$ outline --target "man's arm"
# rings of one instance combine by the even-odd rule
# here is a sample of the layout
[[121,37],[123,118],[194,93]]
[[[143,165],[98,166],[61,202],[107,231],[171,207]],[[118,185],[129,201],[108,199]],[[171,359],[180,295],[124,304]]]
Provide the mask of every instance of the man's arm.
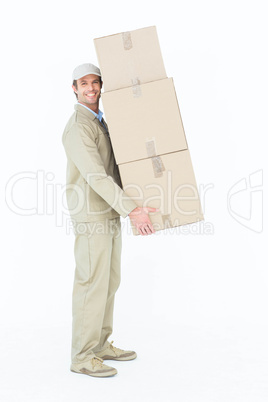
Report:
[[63,141],[66,151],[73,162],[76,166],[80,173],[84,178],[92,189],[98,194],[114,209],[123,217],[126,217],[131,211],[137,207],[135,203],[115,182],[112,177],[107,175],[95,141],[94,134],[89,128],[85,129],[82,124],[77,123],[71,127],[64,137]]
[[115,183],[112,177],[107,175],[95,141],[93,132],[86,132],[82,124],[75,124],[66,134],[63,141],[66,151],[84,178],[93,190],[98,194],[114,209],[124,218],[129,215],[132,223],[137,229],[141,235],[147,235],[155,232],[154,231],[148,213],[157,211],[153,208],[143,208],[137,207],[136,203]]

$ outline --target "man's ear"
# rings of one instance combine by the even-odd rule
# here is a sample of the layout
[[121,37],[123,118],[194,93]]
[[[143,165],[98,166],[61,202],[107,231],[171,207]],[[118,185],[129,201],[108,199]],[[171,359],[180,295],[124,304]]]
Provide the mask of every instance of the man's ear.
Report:
[[101,81],[100,79],[100,87],[102,90],[103,83],[102,79]]
[[75,86],[73,85],[72,84],[72,88],[75,93],[77,93],[77,90]]

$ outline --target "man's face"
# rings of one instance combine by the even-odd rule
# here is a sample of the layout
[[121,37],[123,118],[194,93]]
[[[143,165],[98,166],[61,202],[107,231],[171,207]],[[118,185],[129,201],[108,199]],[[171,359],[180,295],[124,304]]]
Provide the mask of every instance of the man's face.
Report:
[[93,74],[89,74],[77,80],[77,89],[73,86],[72,85],[73,90],[77,93],[77,98],[79,102],[94,110],[94,109],[98,109],[100,96],[101,96],[101,89],[102,85],[101,80],[99,76]]

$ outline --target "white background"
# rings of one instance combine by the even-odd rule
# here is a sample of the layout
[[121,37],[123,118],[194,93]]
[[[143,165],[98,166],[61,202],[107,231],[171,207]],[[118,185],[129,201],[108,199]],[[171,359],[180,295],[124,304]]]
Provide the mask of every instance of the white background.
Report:
[[[1,114],[1,237],[0,326],[0,401],[46,401],[65,402],[83,400],[102,401],[265,402],[268,397],[268,335],[267,312],[268,294],[267,253],[267,225],[263,224],[266,211],[261,206],[267,204],[264,185],[267,166],[267,37],[268,33],[266,1],[207,1],[109,1],[93,2],[80,0],[39,2],[26,0],[6,2],[1,11]],[[205,216],[203,224],[186,226],[183,232],[160,232],[150,238],[134,237],[130,232],[127,219],[122,221],[124,238],[122,281],[116,300],[114,333],[112,338],[117,346],[136,350],[139,358],[133,362],[113,363],[120,373],[111,379],[98,379],[70,373],[71,311],[71,296],[74,267],[73,238],[61,214],[61,199],[65,178],[66,159],[61,141],[62,130],[72,112],[75,99],[71,87],[71,74],[74,66],[88,61],[97,64],[93,38],[145,27],[156,25],[167,75],[174,80],[197,181],[203,194],[201,198]],[[37,209],[33,215],[23,216],[18,209]],[[11,199],[10,190],[13,177],[21,179],[14,185]],[[7,184],[8,194],[5,202],[4,189]]]

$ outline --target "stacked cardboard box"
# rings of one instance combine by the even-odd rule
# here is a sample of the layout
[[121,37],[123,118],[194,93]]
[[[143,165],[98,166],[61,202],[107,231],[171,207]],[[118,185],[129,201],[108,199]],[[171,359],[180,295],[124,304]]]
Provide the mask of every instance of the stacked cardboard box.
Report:
[[[173,82],[172,78],[167,78],[155,26],[95,39],[95,46],[104,84],[105,91],[102,95],[102,100],[116,161],[119,167],[123,187],[127,194],[133,198],[138,206],[148,206],[159,208],[161,212],[150,215],[155,230],[178,226],[199,221],[203,219],[197,187]],[[134,235],[138,232],[133,229]]]

